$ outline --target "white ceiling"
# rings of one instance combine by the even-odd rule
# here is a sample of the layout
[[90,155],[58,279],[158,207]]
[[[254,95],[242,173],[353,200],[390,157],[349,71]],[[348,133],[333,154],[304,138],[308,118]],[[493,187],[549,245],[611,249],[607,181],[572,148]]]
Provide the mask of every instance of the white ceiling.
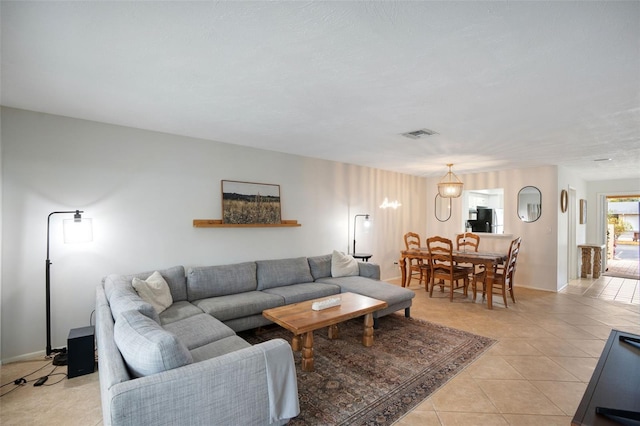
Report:
[[[453,163],[457,174],[545,165],[560,165],[576,171],[586,180],[640,177],[640,2],[62,2],[1,2],[0,9],[2,30],[1,103],[6,106],[177,134],[426,176],[445,175],[447,163]],[[440,134],[415,141],[399,134],[425,127]]]

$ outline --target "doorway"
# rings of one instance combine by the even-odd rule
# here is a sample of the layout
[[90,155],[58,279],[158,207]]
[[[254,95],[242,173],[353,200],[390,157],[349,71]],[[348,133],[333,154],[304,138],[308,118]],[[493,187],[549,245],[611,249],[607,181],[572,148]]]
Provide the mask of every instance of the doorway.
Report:
[[606,269],[603,275],[614,277],[634,279],[640,279],[640,250],[638,234],[640,230],[640,195],[607,195],[604,203],[607,221],[604,240],[606,244]]

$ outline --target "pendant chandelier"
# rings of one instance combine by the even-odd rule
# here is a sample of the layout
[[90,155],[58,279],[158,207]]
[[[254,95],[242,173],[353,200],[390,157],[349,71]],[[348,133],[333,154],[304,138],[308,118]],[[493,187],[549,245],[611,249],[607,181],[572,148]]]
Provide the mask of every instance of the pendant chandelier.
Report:
[[446,198],[456,198],[460,197],[463,189],[463,184],[460,180],[451,170],[452,164],[447,164],[449,170],[447,174],[442,178],[438,184],[438,192],[441,197]]

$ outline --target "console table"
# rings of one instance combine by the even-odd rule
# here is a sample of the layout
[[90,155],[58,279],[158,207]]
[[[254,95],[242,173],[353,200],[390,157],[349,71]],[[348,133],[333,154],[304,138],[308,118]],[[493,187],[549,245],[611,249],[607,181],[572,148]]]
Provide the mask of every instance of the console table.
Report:
[[[588,273],[592,273],[592,277],[595,279],[599,278],[602,267],[602,255],[605,245],[593,244],[583,244],[578,246],[582,252],[581,278],[587,278]],[[592,251],[593,253],[593,270],[591,266]]]
[[572,426],[591,425],[595,426],[604,425],[637,424],[640,420],[640,335],[612,330],[581,401],[571,423]]

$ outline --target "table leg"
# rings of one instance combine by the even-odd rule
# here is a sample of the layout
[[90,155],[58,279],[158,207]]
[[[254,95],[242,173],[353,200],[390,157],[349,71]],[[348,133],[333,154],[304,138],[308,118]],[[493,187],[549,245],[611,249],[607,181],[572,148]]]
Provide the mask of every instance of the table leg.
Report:
[[335,339],[337,339],[339,336],[337,323],[328,327],[328,338],[332,340]]
[[493,283],[494,279],[494,270],[495,268],[492,262],[485,263],[485,282],[484,284],[486,292],[488,309],[492,310],[493,306],[492,305]]
[[302,353],[302,359],[301,363],[302,371],[310,372],[314,371],[313,346],[313,331],[305,332]]
[[594,248],[594,252],[593,271],[593,278],[595,279],[599,278],[602,266],[601,265],[602,260],[601,259],[602,253],[602,249],[600,248]]
[[590,273],[591,267],[591,249],[589,248],[583,247],[582,250],[582,261],[581,274],[581,278],[587,278],[587,274]]
[[364,321],[363,342],[362,340],[363,346],[368,347],[372,346],[374,341],[373,332],[373,313],[369,313],[364,316]]
[[292,350],[296,352],[300,351],[302,348],[301,340],[301,336],[299,335],[294,335],[291,342]]
[[402,287],[407,287],[406,278],[407,280],[406,265],[406,259],[403,255],[399,260],[399,264],[401,271],[401,283]]

